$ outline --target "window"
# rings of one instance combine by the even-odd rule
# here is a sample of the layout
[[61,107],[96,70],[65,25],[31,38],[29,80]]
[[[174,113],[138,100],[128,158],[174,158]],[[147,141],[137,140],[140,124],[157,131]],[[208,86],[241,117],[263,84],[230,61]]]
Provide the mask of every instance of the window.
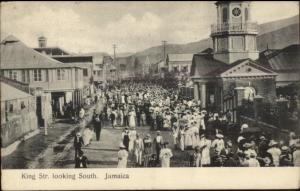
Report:
[[227,8],[223,8],[222,16],[223,20],[223,24],[224,23],[228,22],[228,12]]
[[63,69],[58,69],[57,72],[57,79],[60,80],[65,80],[65,70]]
[[178,67],[173,67],[173,71],[176,72],[178,72]]
[[44,71],[46,72],[46,81],[49,81],[49,70]]
[[26,107],[24,101],[21,101],[21,109],[27,108]]
[[13,106],[13,104],[11,102],[9,105],[9,112],[12,113],[14,109]]
[[249,9],[245,8],[245,19],[247,22],[249,18],[248,14],[248,10]]
[[88,76],[88,69],[83,69],[83,76]]
[[101,71],[97,71],[97,75],[100,76],[101,76]]
[[36,69],[33,71],[34,75],[34,81],[42,81],[42,78],[41,69]]
[[25,72],[27,71],[23,70],[22,71],[22,82],[26,82],[26,77]]
[[9,70],[9,78],[12,79],[13,78],[12,71],[13,70]]
[[18,71],[13,71],[12,78],[13,80],[17,80],[17,75],[18,77],[17,72]]
[[188,71],[188,67],[186,66],[182,67],[182,71],[181,69],[182,72],[187,72]]
[[96,75],[96,71],[92,72],[95,74],[93,75]]

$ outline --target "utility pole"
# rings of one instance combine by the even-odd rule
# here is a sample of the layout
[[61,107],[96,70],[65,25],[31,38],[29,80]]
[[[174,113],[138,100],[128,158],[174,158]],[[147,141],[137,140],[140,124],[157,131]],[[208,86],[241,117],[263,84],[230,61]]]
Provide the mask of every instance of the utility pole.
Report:
[[[166,47],[167,41],[163,40],[162,42],[163,48],[163,62],[165,68],[166,66]],[[163,73],[166,71],[163,71],[161,75],[163,75],[163,79],[165,74]]]
[[166,62],[166,47],[167,41],[163,40],[165,41],[162,41],[163,49],[163,54],[164,62]]

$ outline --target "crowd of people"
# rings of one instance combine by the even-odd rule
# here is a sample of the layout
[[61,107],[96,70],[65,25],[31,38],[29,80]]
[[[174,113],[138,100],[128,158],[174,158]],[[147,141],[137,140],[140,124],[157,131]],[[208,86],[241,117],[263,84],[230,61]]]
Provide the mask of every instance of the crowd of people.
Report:
[[[205,108],[201,108],[201,102],[190,99],[184,99],[178,96],[178,91],[172,88],[168,89],[153,83],[145,83],[125,82],[104,91],[101,96],[105,103],[103,109],[95,114],[95,119],[97,118],[101,121],[109,121],[113,128],[122,128],[120,150],[118,153],[118,167],[126,168],[129,156],[135,161],[136,166],[151,167],[168,167],[172,166],[172,161],[178,160],[174,157],[181,157],[182,162],[194,167],[250,167],[273,166],[300,166],[300,139],[292,131],[289,140],[281,140],[275,141],[272,136],[261,131],[253,133],[247,124],[243,124],[236,129],[237,135],[231,133],[232,128],[238,126],[233,123],[233,115],[231,110],[224,113],[213,111],[206,111]],[[144,126],[150,126],[150,132],[156,132],[155,137],[151,137],[151,133],[142,134],[138,133],[138,129]],[[174,156],[174,152],[181,154]]]

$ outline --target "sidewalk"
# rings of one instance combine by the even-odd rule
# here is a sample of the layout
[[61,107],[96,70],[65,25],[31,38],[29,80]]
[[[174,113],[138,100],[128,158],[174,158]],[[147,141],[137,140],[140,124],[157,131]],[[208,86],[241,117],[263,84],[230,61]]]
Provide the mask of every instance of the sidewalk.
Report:
[[1,160],[2,164],[2,168],[7,169],[21,169],[28,168],[28,165],[34,161],[38,155],[39,155],[52,143],[56,141],[64,134],[70,131],[70,129],[74,126],[73,124],[61,123],[56,123],[52,125],[52,128],[48,128],[48,136],[44,135],[44,131],[45,130],[41,129],[40,133],[33,137],[21,143],[15,151],[11,154],[2,158]]
[[[70,137],[78,125],[65,122],[63,120],[52,124],[48,129],[48,135],[44,135],[44,129],[40,129],[40,133],[29,139],[21,143],[18,147],[12,154],[2,157],[1,158],[2,165],[1,165],[3,169],[11,169],[44,168],[53,168],[52,164],[53,165],[55,158],[60,156],[65,146],[69,142],[66,142]],[[86,114],[87,121],[91,120],[91,115],[93,111],[94,106],[90,106]],[[54,151],[61,146],[62,150]]]

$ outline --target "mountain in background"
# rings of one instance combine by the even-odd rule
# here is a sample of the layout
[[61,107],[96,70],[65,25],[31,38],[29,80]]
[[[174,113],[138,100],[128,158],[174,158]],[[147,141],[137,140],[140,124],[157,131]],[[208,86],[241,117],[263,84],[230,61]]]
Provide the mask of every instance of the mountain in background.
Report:
[[[299,44],[299,15],[288,18],[270,22],[259,25],[258,29],[259,33],[257,39],[257,47],[259,51],[265,50],[267,47],[271,49],[280,49],[292,44]],[[166,44],[166,50],[168,54],[173,53],[197,53],[207,48],[212,48],[212,42],[211,38],[207,38],[202,40],[185,44]],[[162,58],[163,47],[161,45],[146,49],[142,51],[135,53],[134,56],[139,57],[143,57],[147,56],[150,58],[150,62],[152,63],[156,62]]]

